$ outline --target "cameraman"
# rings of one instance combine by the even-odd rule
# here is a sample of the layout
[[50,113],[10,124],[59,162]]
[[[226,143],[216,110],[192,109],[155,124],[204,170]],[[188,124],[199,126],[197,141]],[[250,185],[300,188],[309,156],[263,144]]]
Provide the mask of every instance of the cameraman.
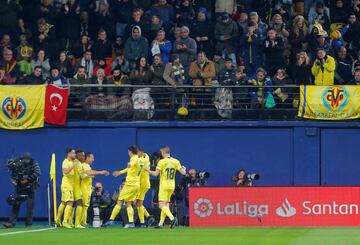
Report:
[[112,206],[112,201],[110,193],[109,193],[105,191],[101,182],[97,182],[95,185],[94,191],[92,192],[90,202],[90,206],[88,210],[88,215],[90,224],[92,224],[94,216],[94,208],[98,207],[100,210],[100,220],[102,220],[104,224],[109,219],[112,209],[111,204]]
[[32,158],[30,153],[25,153],[23,156],[8,163],[9,170],[11,171],[11,183],[15,185],[15,194],[10,196],[8,199],[8,203],[12,206],[11,214],[8,222],[3,224],[5,228],[13,228],[17,220],[20,208],[22,202],[26,201],[27,205],[26,219],[25,226],[28,227],[32,226],[34,204],[35,198],[35,191],[38,185],[39,177],[41,173],[40,167],[37,161]]
[[233,183],[234,181],[235,186],[240,187],[251,187],[252,185],[252,181],[249,177],[245,170],[244,169],[240,169],[237,173],[237,175],[232,178]]

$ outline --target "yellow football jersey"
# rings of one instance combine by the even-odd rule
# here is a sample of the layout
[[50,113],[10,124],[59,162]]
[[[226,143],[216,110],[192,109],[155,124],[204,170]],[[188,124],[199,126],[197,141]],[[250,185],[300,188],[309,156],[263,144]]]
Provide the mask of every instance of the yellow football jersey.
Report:
[[81,164],[80,174],[81,178],[81,187],[90,187],[90,189],[92,185],[92,181],[94,177],[95,176],[88,176],[86,173],[87,171],[92,170],[90,164],[88,164],[84,162],[84,163]]
[[[69,173],[65,174],[63,171],[63,175],[61,187],[73,188],[74,182],[74,174],[75,172],[73,168]],[[67,169],[73,166],[73,161],[66,159],[65,158],[62,164],[62,169]]]
[[126,180],[125,184],[127,185],[140,186],[140,177],[143,167],[141,164],[137,155],[135,155],[131,157],[131,158],[128,165],[128,169],[127,173]]
[[77,159],[76,159],[73,161],[78,163],[78,164],[74,169],[74,186],[76,187],[80,187],[81,178],[80,177],[81,165],[83,164]]
[[160,170],[160,188],[163,189],[174,189],[175,187],[175,179],[176,171],[181,169],[182,167],[180,163],[177,159],[170,157],[162,159],[158,162],[157,169]]
[[[142,169],[140,176],[140,188],[150,188],[150,176],[148,172],[143,170]],[[142,157],[139,157],[141,167],[150,167],[150,160],[149,156],[145,153],[144,154]]]

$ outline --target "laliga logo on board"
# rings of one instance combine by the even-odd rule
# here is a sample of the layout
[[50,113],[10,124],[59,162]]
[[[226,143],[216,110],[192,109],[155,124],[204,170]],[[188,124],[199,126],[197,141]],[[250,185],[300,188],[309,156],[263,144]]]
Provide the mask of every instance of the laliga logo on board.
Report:
[[324,92],[322,97],[322,101],[326,108],[331,111],[340,110],[344,107],[345,107],[348,102],[348,93],[346,89],[342,87],[335,86],[326,88]]
[[276,214],[281,217],[283,217],[285,218],[294,216],[296,213],[296,209],[294,207],[293,208],[286,197],[284,201],[281,205],[281,206],[276,209]]
[[194,213],[201,218],[209,217],[211,215],[213,208],[213,206],[210,200],[203,198],[199,198],[194,204]]
[[8,119],[13,120],[19,120],[24,117],[25,114],[27,109],[26,103],[24,99],[20,97],[14,97],[8,96],[10,97],[5,98],[2,104],[2,110],[4,114]]

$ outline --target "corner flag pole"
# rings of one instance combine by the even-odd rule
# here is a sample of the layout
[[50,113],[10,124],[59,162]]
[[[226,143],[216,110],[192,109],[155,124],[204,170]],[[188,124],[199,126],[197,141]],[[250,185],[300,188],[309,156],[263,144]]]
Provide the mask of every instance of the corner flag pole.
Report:
[[50,180],[54,181],[53,182],[53,206],[54,218],[54,222],[56,221],[57,217],[57,199],[56,182],[56,160],[54,152],[52,155],[50,170]]

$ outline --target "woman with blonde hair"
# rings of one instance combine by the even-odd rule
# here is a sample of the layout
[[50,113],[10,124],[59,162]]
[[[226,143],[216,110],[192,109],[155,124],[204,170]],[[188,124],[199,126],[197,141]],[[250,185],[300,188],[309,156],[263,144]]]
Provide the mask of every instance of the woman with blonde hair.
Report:
[[290,33],[289,40],[291,47],[291,55],[290,62],[294,62],[296,59],[296,53],[300,50],[304,51],[307,49],[307,45],[306,41],[309,34],[309,30],[307,26],[307,24],[303,16],[299,15],[294,18],[292,26]]
[[310,60],[306,52],[302,51],[296,54],[296,62],[292,65],[291,69],[292,77],[294,81],[294,84],[299,85],[308,85],[312,84],[311,77],[311,69]]

